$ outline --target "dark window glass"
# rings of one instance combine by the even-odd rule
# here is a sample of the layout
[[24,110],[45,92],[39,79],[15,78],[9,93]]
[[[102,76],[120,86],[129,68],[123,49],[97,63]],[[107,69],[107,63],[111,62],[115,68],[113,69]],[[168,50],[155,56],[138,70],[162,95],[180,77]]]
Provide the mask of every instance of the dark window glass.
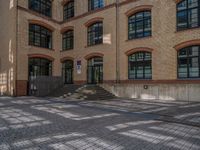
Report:
[[33,24],[29,24],[29,45],[38,46],[40,47],[47,48],[51,49],[52,47],[52,32],[47,29],[47,28],[37,25]]
[[145,37],[151,36],[151,12],[149,11],[145,11],[143,12],[139,12],[133,15],[128,18],[128,39],[133,39]]
[[198,0],[185,0],[181,1],[181,2],[177,4],[177,30],[182,30],[190,28],[199,27],[200,25],[200,1]]
[[128,65],[129,63],[128,69],[128,73],[129,79],[152,79],[152,72],[151,57],[151,53],[147,52],[138,52],[133,54],[128,57]]
[[73,30],[70,30],[66,32],[63,34],[63,50],[66,50],[73,49],[74,41]]
[[29,61],[29,77],[32,78],[30,77],[45,76],[51,76],[52,74],[52,62],[50,60],[42,58],[30,58]]
[[88,46],[99,44],[103,43],[103,24],[102,22],[99,22],[95,23],[88,27]]
[[200,78],[200,46],[192,46],[190,47],[184,48],[179,51],[178,54],[178,78]]
[[104,0],[88,0],[88,5],[89,11],[93,10],[104,7]]
[[64,7],[64,14],[63,17],[64,15],[64,20],[67,20],[73,17],[74,17],[74,0],[72,0],[68,2]]
[[52,4],[51,0],[29,0],[29,9],[33,10],[46,16],[51,17],[51,12]]

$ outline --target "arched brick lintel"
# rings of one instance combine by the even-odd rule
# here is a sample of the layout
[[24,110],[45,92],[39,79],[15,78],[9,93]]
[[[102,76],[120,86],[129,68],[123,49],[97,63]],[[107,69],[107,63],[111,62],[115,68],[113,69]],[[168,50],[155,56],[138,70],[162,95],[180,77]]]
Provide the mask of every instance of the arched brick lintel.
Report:
[[177,51],[183,48],[196,45],[200,45],[200,39],[195,39],[197,40],[192,40],[184,42],[183,42],[179,44],[174,47]]
[[150,10],[150,12],[153,6],[151,5],[141,5],[143,6],[138,6],[133,8],[129,10],[125,13],[128,17],[135,14],[136,13],[141,11]]
[[70,30],[74,30],[74,27],[72,26],[69,26],[62,28],[60,32],[61,34],[65,33],[65,32]]
[[177,3],[178,4],[180,2],[184,0],[174,0],[176,4]]
[[103,18],[101,17],[97,17],[93,18],[87,21],[84,25],[87,27],[93,24],[93,23],[103,21]]
[[63,0],[62,3],[63,6],[72,1],[74,0]]
[[60,59],[61,64],[62,63],[67,60],[75,61],[74,60],[74,58],[72,57],[66,56],[68,57],[64,57]]
[[144,52],[152,52],[153,50],[153,49],[145,47],[137,47],[139,48],[135,48],[127,51],[124,53],[128,56],[134,53],[143,51]]
[[42,21],[36,20],[28,20],[29,24],[36,24],[44,27],[50,30],[50,31],[54,31],[56,29],[54,27]]
[[54,58],[50,56],[43,54],[28,54],[28,58],[43,58],[47,59],[51,61],[54,61]]
[[91,53],[89,54],[84,57],[87,61],[88,60],[94,57],[103,57],[105,55],[101,53]]

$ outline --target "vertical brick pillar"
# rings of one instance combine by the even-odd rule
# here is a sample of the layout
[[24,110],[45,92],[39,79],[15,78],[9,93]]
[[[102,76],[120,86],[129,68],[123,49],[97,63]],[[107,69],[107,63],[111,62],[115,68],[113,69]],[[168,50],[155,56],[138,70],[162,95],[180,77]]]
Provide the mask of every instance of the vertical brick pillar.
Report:
[[17,80],[16,83],[16,96],[27,96],[27,89],[28,81],[26,80]]

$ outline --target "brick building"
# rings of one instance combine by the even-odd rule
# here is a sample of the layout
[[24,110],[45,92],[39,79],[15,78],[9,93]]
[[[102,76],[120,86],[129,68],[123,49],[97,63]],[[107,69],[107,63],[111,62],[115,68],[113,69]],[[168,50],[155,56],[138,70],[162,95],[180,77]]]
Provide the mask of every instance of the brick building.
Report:
[[0,0],[0,88],[1,94],[14,95],[27,95],[29,90],[29,81],[32,77],[41,76],[46,76],[61,77],[66,84],[81,84],[88,83],[93,84],[100,83],[103,87],[119,96],[148,99],[167,99],[190,100],[200,100],[200,16],[200,0],[84,0]]

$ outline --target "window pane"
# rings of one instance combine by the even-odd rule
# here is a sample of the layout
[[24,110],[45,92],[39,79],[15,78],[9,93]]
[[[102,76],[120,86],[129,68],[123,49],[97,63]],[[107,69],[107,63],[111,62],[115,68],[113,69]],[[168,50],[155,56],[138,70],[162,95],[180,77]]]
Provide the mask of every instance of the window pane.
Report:
[[51,0],[29,0],[29,9],[30,9],[37,12],[49,17],[51,17],[51,9],[52,5],[51,7],[52,3]]
[[30,24],[29,27],[29,43],[30,45],[42,47],[47,48],[53,48],[51,47],[52,45],[52,35],[51,31],[50,31],[47,29],[43,27],[38,25]]
[[181,1],[177,6],[177,28],[178,30],[182,30],[191,28],[198,27],[200,26],[200,17],[199,10],[200,12],[199,0],[183,0],[185,1]]
[[188,8],[191,8],[198,7],[198,0],[188,0]]
[[189,27],[197,27],[198,25],[198,9],[192,9],[188,11],[188,21]]
[[191,78],[194,77],[199,77],[199,64],[198,57],[194,57],[196,58],[191,58],[189,61],[189,75]]
[[98,22],[88,27],[88,45],[91,46],[89,45],[94,45],[103,43],[103,24],[102,22]]
[[179,61],[178,68],[178,74],[179,78],[199,78],[200,76],[199,70],[200,70],[199,62],[200,58],[199,52],[200,50],[200,46],[190,46],[192,47],[188,47],[183,49],[179,51],[178,56],[178,63]]
[[152,77],[151,60],[151,53],[145,52],[138,52],[136,53],[135,53],[129,56],[128,61],[129,59],[129,79],[151,79]]
[[128,18],[128,38],[131,39],[144,37],[151,36],[151,12],[149,11],[143,11],[145,12],[140,12],[133,15]]
[[183,1],[179,3],[177,7],[179,11],[182,10],[188,9],[187,8],[187,0],[183,0]]
[[178,27],[179,29],[183,29],[187,28],[187,11],[180,11],[182,12],[178,12],[177,16],[178,18],[177,19]]

